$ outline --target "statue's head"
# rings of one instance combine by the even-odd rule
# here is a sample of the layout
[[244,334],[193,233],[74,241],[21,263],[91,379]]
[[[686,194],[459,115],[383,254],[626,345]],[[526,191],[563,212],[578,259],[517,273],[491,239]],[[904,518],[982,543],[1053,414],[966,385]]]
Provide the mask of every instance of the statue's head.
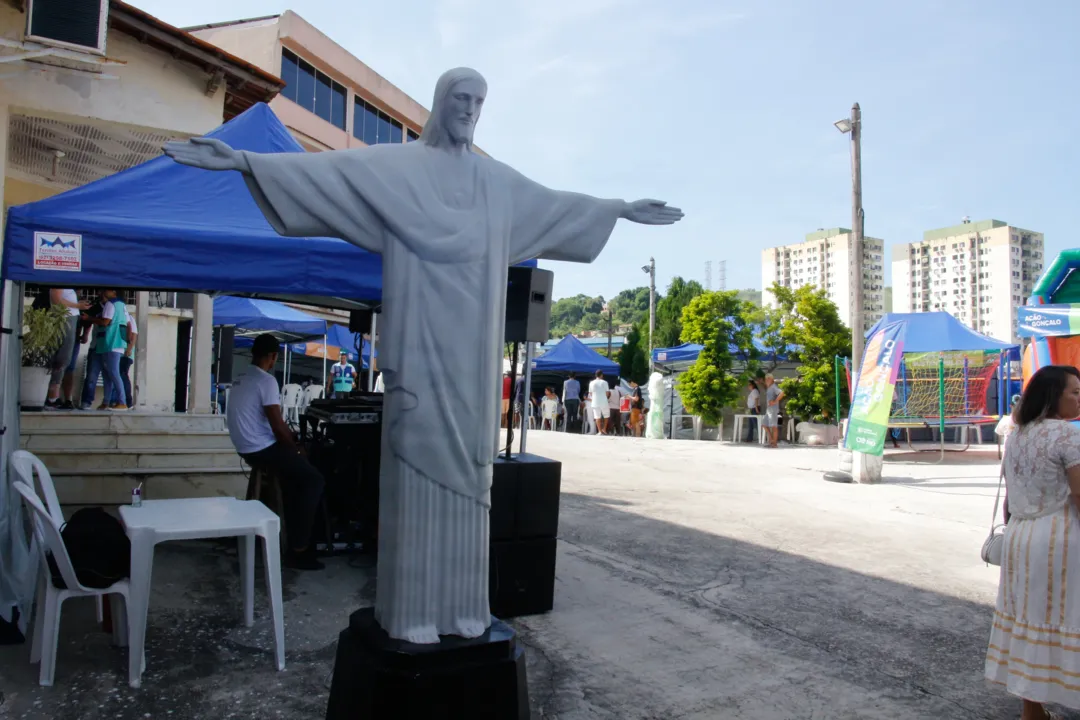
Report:
[[419,138],[428,145],[434,147],[449,145],[472,149],[473,135],[487,92],[487,83],[481,74],[471,68],[458,68],[445,72],[439,79],[436,85],[430,116]]

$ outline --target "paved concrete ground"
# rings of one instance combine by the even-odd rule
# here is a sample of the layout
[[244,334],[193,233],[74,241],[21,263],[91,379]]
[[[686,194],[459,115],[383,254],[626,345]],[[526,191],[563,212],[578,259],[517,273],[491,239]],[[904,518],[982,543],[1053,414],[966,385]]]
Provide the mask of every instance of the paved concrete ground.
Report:
[[[710,442],[656,442],[531,432],[528,449],[564,461],[564,472],[555,611],[513,622],[526,644],[534,718],[566,720],[816,719],[1017,718],[1020,705],[980,679],[998,573],[977,560],[986,533],[998,475],[994,451],[954,454],[938,465],[936,455],[897,454],[887,457],[885,483],[873,487],[822,482],[821,471],[836,468],[836,449],[783,448],[775,450]],[[234,550],[205,543],[178,543],[157,550],[144,687],[136,692],[126,687],[126,655],[93,629],[91,603],[74,601],[65,611],[55,688],[37,688],[26,646],[0,648],[0,717],[37,719],[162,718],[322,718],[337,635],[351,610],[374,600],[374,571],[335,558],[323,574],[286,574],[287,670],[274,672],[264,597],[257,595],[257,624],[242,628]]]

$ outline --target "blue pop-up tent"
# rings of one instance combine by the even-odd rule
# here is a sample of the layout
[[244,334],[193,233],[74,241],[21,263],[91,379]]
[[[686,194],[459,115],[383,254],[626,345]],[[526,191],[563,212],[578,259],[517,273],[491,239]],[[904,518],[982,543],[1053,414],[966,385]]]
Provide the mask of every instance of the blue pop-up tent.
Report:
[[[371,345],[367,339],[363,339],[361,335],[349,331],[347,327],[338,324],[328,323],[325,343],[331,350],[330,359],[338,360],[338,355],[333,352],[332,348],[337,348],[347,352],[351,363],[359,360],[356,350],[358,340],[362,341],[362,365],[366,370],[372,352]],[[310,343],[295,343],[289,347],[292,352],[299,354],[313,354],[308,352]],[[377,349],[374,356],[378,357]],[[321,351],[318,356],[322,356]]]
[[[8,212],[1,274],[4,279],[58,287],[103,286],[165,290],[195,290],[251,294],[297,300],[319,298],[321,304],[332,305],[331,299],[377,302],[382,296],[382,258],[336,238],[283,238],[273,230],[253,201],[241,175],[235,172],[210,172],[183,166],[163,156],[92,183],[34,203],[12,207]],[[264,153],[305,152],[267,105],[259,103],[208,134],[238,149]]]
[[[210,172],[183,166],[164,156],[45,200],[10,208],[6,227],[3,278],[59,287],[77,285],[338,297],[376,301],[381,295],[381,258],[339,239],[282,237],[273,230],[253,201],[241,175],[235,172]],[[259,152],[301,152],[305,151],[266,105],[260,103],[208,134],[238,149]],[[51,270],[41,247],[52,249],[58,235],[74,236],[78,253],[78,266]]]
[[573,372],[590,373],[600,370],[609,375],[618,375],[620,370],[618,363],[608,359],[586,346],[575,337],[568,335],[561,340],[556,346],[542,356],[533,361],[533,370],[540,372]]
[[268,300],[223,296],[213,299],[214,326],[233,326],[244,331],[276,332],[301,337],[320,337],[327,334],[328,323],[324,320],[279,302]]
[[661,364],[668,365],[679,363],[691,363],[695,361],[702,350],[703,346],[699,344],[689,343],[683,343],[681,345],[669,348],[657,348],[653,350],[653,362]]
[[1004,352],[1009,360],[1019,360],[1019,345],[995,339],[977,332],[965,325],[948,312],[939,311],[935,312],[903,313],[887,313],[865,334],[868,339],[881,328],[891,323],[900,322],[904,323],[903,349],[904,353],[963,351],[991,351]]
[[[654,363],[670,367],[676,365],[691,364],[696,361],[703,348],[701,344],[689,343],[685,343],[671,348],[657,348],[653,350],[653,359]],[[784,361],[788,359],[787,355],[780,353],[773,354],[758,337],[754,337],[752,341],[762,360],[769,360]],[[730,345],[730,351],[742,360],[744,355],[736,346]]]

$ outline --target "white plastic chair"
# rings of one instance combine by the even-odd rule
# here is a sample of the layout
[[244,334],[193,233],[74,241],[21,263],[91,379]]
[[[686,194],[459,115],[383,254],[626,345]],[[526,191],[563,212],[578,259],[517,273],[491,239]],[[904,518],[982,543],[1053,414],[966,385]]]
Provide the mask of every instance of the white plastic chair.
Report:
[[[11,463],[22,481],[37,491],[39,499],[44,499],[46,509],[58,528],[62,527],[65,521],[50,473],[42,461],[34,454],[25,450],[17,450],[11,454]],[[102,599],[100,595],[95,598],[97,624],[101,624],[104,620]],[[44,602],[43,598],[38,598],[38,602]]]
[[281,401],[283,419],[288,423],[297,424],[299,421],[299,412],[301,397],[303,390],[299,384],[291,383],[285,385],[282,390]]
[[303,414],[314,399],[315,400],[322,399],[325,394],[325,387],[313,384],[303,389],[300,403],[299,414]]
[[544,429],[546,423],[550,422],[550,429],[555,431],[556,427],[558,414],[558,406],[547,403],[541,403],[541,421],[540,428]]
[[[114,622],[114,637],[120,646],[126,646],[131,630],[131,618],[126,608],[129,598],[129,580],[121,580],[104,589],[88,588],[79,583],[62,538],[59,525],[45,508],[32,488],[22,481],[14,481],[13,488],[23,496],[23,501],[32,515],[35,541],[44,567],[40,577],[38,600],[31,652],[31,663],[40,663],[39,685],[52,686],[54,678],[60,619],[63,602],[72,597],[111,596]],[[67,589],[57,588],[49,575],[47,558],[50,552]],[[125,598],[123,603],[118,601],[117,596]]]

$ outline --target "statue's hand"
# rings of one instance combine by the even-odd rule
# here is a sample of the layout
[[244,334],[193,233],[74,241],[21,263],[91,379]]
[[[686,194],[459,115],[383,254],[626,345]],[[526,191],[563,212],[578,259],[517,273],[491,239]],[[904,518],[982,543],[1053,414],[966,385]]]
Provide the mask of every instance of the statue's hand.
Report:
[[247,169],[245,160],[242,154],[220,140],[209,138],[201,137],[183,141],[165,143],[163,151],[176,162],[201,169],[218,171],[231,170],[243,171]]
[[682,219],[684,215],[680,209],[668,206],[666,202],[650,199],[643,199],[627,203],[621,217],[636,223],[651,225],[670,225]]

